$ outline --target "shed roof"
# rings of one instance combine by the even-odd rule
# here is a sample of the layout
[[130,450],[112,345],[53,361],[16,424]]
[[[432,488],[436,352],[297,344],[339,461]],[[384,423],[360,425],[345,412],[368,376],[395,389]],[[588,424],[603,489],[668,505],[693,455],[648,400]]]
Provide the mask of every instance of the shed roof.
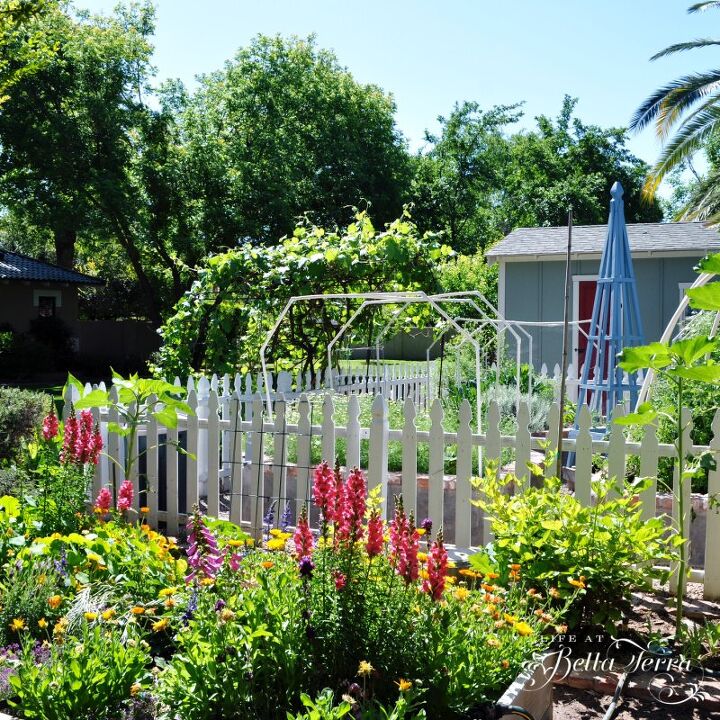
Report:
[[[661,253],[666,254],[696,252],[700,255],[720,249],[720,234],[714,229],[709,228],[700,222],[680,222],[676,223],[642,223],[626,224],[631,254]],[[567,248],[567,227],[517,228],[485,254],[489,259],[549,256],[565,256]],[[607,225],[579,225],[572,228],[572,255],[601,255],[606,241]]]
[[76,285],[101,285],[105,282],[100,278],[87,275],[17,253],[0,249],[0,281],[36,281],[71,284]]

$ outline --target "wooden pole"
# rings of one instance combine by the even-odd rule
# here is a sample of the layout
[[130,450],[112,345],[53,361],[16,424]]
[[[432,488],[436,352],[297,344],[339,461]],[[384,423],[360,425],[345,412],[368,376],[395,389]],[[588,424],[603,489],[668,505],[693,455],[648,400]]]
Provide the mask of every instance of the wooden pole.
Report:
[[556,476],[562,480],[562,455],[564,423],[563,416],[566,388],[566,379],[568,360],[568,339],[569,307],[571,275],[571,255],[573,220],[571,206],[568,212],[568,236],[566,260],[565,285],[565,290],[563,312],[563,330],[562,353],[559,404],[560,408],[558,424],[558,443],[556,463]]

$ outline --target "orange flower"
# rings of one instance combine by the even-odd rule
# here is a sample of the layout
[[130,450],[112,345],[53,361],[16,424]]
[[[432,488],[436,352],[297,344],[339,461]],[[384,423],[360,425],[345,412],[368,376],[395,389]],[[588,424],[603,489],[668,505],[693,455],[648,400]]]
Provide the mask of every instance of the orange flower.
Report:
[[133,606],[135,607],[131,608],[131,613],[134,615],[143,615],[145,612],[145,608],[141,606]]
[[62,602],[62,598],[59,594],[55,594],[48,599],[48,604],[51,609],[57,609]]
[[585,580],[584,576],[580,576],[580,578],[579,579],[575,579],[571,578],[568,580],[569,584],[580,589],[584,589],[586,586],[584,580]]
[[510,663],[509,662],[507,659],[503,659],[501,663],[502,668],[505,669],[509,668]]
[[261,566],[265,569],[269,569],[273,567],[275,563],[271,561],[262,561]]

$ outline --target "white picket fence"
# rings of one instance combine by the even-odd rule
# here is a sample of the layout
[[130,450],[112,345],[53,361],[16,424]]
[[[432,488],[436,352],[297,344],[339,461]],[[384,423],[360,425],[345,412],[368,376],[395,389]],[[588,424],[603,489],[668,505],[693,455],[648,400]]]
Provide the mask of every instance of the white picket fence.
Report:
[[[209,515],[223,515],[258,536],[267,509],[275,502],[275,524],[289,500],[293,520],[310,497],[314,447],[316,456],[333,462],[337,453],[344,468],[361,466],[361,455],[366,455],[369,488],[379,487],[386,502],[394,492],[402,492],[405,508],[445,526],[447,540],[462,550],[490,541],[490,528],[478,508],[471,506],[474,457],[500,461],[503,448],[511,451],[519,477],[518,493],[529,483],[527,466],[533,450],[542,450],[544,439],[532,436],[528,429],[529,411],[526,402],[519,403],[516,435],[501,435],[498,405],[490,402],[484,433],[473,432],[471,407],[467,400],[462,401],[457,432],[444,431],[442,403],[436,398],[429,409],[430,430],[417,429],[418,402],[411,392],[404,399],[402,428],[390,429],[387,400],[379,393],[372,401],[372,421],[361,428],[359,395],[355,394],[341,400],[347,405],[347,421],[342,426],[335,421],[335,403],[341,401],[340,394],[325,393],[320,405],[305,391],[292,404],[276,390],[271,422],[261,392],[248,399],[243,387],[228,388],[228,382],[204,381],[191,385],[186,399],[195,414],[180,418],[177,428],[162,428],[152,417],[142,424],[134,452],[144,448],[142,467],[130,477],[135,487],[135,508],[149,507],[148,520],[154,526],[162,524],[171,536],[179,532],[194,504],[201,504]],[[656,476],[659,458],[675,456],[675,446],[658,443],[655,427],[647,427],[642,442],[628,442],[620,425],[613,425],[608,440],[593,440],[589,410],[582,408],[577,438],[563,440],[563,450],[575,453],[575,493],[582,503],[592,503],[590,479],[594,452],[607,456],[609,477],[624,477],[628,455],[640,456],[640,476]],[[125,455],[124,438],[108,430],[108,422],[118,421],[113,411],[95,411],[102,428],[107,453],[120,464],[103,455],[95,473],[93,492],[122,481],[120,466]],[[691,579],[704,582],[706,598],[720,598],[720,566],[716,554],[720,539],[720,514],[709,510],[706,523],[705,570],[694,570]],[[388,455],[391,443],[401,443],[402,467],[399,479],[388,473]],[[549,445],[556,447],[559,406],[554,404],[547,419]],[[641,497],[645,517],[654,516],[657,488],[654,484]],[[692,445],[690,416],[687,410],[686,445],[689,454],[698,455],[709,448]],[[720,452],[720,410],[714,419],[711,451]],[[428,452],[428,476],[418,477],[418,450]],[[712,470],[709,477],[709,496],[720,493],[720,471]],[[446,471],[449,458],[454,458],[455,471],[451,477]],[[690,508],[690,488],[685,484],[685,507]],[[287,461],[292,446],[294,463]],[[187,455],[177,445],[180,439]]]

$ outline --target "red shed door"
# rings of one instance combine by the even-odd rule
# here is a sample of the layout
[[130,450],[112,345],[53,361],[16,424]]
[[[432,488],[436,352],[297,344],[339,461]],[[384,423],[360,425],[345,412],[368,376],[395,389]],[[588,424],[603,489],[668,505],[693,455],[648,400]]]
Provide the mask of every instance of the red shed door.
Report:
[[[576,319],[581,323],[580,327],[586,333],[589,331],[592,315],[597,284],[595,280],[582,280],[578,282],[578,315]],[[584,362],[587,350],[587,339],[583,332],[578,331],[577,354],[577,371],[579,376]]]

